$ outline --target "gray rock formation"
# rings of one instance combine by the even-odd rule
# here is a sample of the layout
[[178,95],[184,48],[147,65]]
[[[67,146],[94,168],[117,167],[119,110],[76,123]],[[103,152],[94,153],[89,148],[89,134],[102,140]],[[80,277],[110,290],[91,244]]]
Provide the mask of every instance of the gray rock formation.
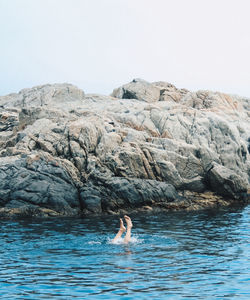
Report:
[[242,201],[248,199],[247,193],[250,175],[249,150],[250,128],[249,115],[250,99],[214,92],[206,91],[190,92],[184,89],[178,89],[171,84],[164,82],[150,83],[137,79],[113,91],[111,97],[85,93],[73,85],[65,84],[46,85],[22,90],[18,93],[0,97],[0,216],[22,215],[76,215],[82,213],[120,212],[121,210],[162,208],[169,209],[193,209],[235,201]]

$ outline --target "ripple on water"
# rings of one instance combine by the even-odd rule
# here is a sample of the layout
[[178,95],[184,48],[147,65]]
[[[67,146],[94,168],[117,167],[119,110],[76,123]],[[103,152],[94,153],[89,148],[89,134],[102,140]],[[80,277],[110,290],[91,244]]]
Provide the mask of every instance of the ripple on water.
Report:
[[128,244],[124,244],[122,239],[115,244],[111,243],[118,225],[118,221],[114,216],[78,219],[1,221],[0,243],[0,289],[1,299],[68,299],[74,298],[79,299],[89,298],[98,299],[116,299],[122,297],[127,300],[136,298],[145,299],[187,298],[202,299],[249,299],[249,265],[249,218],[250,208],[246,207],[216,211],[212,210],[198,213],[169,213],[155,215],[147,214],[137,214],[132,216],[134,225],[133,229],[132,242]]

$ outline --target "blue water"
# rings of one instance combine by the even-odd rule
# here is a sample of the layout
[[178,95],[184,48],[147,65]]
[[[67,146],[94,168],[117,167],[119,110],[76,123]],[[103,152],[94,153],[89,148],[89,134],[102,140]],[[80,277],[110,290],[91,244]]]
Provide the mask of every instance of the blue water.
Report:
[[0,237],[0,299],[140,299],[250,299],[250,277],[249,273],[250,265],[250,236],[249,232],[250,206],[243,208],[230,208],[217,211],[165,213],[155,215],[146,213],[135,214],[131,216],[134,224],[133,233],[133,240],[129,245],[119,244],[111,244],[110,240],[115,234],[118,227],[118,220],[117,216],[97,217],[78,219],[61,219],[0,221],[1,228]]

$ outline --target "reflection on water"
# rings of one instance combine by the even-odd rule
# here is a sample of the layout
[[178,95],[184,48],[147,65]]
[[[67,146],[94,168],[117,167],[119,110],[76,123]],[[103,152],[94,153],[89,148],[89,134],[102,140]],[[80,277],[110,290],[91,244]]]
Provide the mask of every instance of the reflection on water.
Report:
[[0,243],[0,291],[1,299],[90,299],[111,299],[116,298],[133,299],[137,298],[144,299],[184,299],[188,298],[199,299],[249,299],[249,266],[249,226],[249,206],[245,208],[233,208],[218,211],[212,210],[198,213],[190,212],[167,213],[154,215],[146,213],[133,215],[133,241],[129,244],[111,244],[110,241],[116,233],[119,221],[117,217],[110,216],[80,219],[21,220],[17,221],[1,221]]

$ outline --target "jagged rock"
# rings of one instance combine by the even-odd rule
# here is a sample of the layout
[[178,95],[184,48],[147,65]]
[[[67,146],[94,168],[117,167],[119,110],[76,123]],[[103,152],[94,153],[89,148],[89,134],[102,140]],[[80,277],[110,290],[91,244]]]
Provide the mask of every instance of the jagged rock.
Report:
[[81,198],[83,207],[87,208],[90,212],[97,212],[113,210],[115,211],[120,208],[138,208],[144,205],[151,205],[157,203],[177,202],[182,198],[177,192],[173,185],[153,180],[145,180],[136,178],[130,179],[120,177],[104,178],[92,178],[93,185],[91,186],[87,185],[81,189]]
[[226,202],[213,194],[210,203],[207,197],[196,195],[208,195],[211,190],[229,200],[249,199],[247,195],[250,173],[249,152],[250,126],[249,117],[250,103],[249,99],[210,91],[189,92],[164,82],[150,83],[137,79],[115,90],[111,97],[93,94],[85,95],[80,89],[68,84],[46,85],[23,90],[18,93],[0,97],[0,197],[1,215],[44,215],[77,214],[81,211],[91,213],[118,212],[122,209],[146,207],[164,209],[194,209]]
[[169,101],[180,102],[184,95],[186,95],[189,91],[185,89],[178,89],[172,84],[164,82],[160,81],[162,82],[155,82],[152,84],[160,89],[160,96],[159,101]]
[[48,84],[46,85],[37,86],[33,88],[29,88],[21,90],[18,94],[11,94],[6,96],[0,97],[0,106],[5,108],[12,107],[19,107],[17,108],[30,107],[57,106],[63,109],[63,105],[68,105],[73,102],[74,104],[78,102],[81,103],[85,96],[83,91],[74,86],[70,84]]
[[58,164],[58,162],[48,155],[44,157],[39,154],[27,156],[26,158],[21,158],[15,157],[15,160],[0,160],[0,205],[9,208],[26,206],[39,208],[40,207],[48,208],[66,215],[74,215],[79,208],[78,195],[77,189],[72,179],[64,168]]

